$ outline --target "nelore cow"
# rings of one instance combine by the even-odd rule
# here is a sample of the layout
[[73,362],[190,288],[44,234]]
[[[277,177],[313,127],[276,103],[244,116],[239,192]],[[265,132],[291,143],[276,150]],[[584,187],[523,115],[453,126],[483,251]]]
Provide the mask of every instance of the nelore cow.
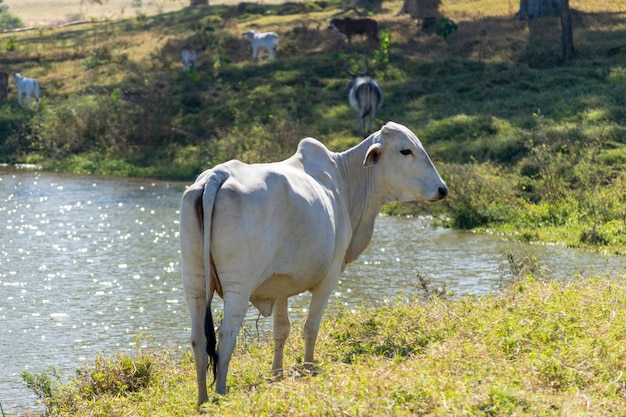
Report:
[[[29,109],[32,108],[32,98],[34,95],[36,102],[36,111],[38,110],[39,100],[39,93],[40,93],[38,80],[26,77],[18,73],[15,73],[13,79],[13,80],[17,87],[18,103],[22,106]],[[24,99],[21,98],[25,95]]]
[[186,49],[182,51],[183,67],[183,72],[188,72],[193,68],[195,68],[196,63],[199,56],[199,54],[194,50],[190,50]]
[[276,57],[276,51],[280,49],[279,40],[279,36],[273,32],[256,32],[253,30],[248,30],[242,33],[252,45],[252,56],[255,60],[260,58],[261,46],[269,51],[269,58],[272,59]]
[[351,72],[347,64],[345,69],[348,74],[353,77],[346,87],[348,94],[348,100],[351,107],[356,111],[359,125],[359,132],[362,138],[369,133],[371,129],[371,124],[376,114],[382,106],[383,102],[383,91],[378,81],[366,75],[369,69],[367,58],[365,61],[366,67],[364,71],[357,73]]
[[378,35],[378,24],[376,20],[368,18],[353,19],[349,18],[332,18],[330,22],[329,29],[335,30],[339,32],[351,43],[351,37],[354,35],[366,35],[369,41],[377,45],[380,43]]
[[[384,203],[391,201],[408,201],[420,199],[435,203],[447,196],[448,189],[418,138],[405,126],[389,121],[379,130],[351,149],[338,153],[329,151],[322,143],[312,138],[302,139],[294,155],[280,162],[248,165],[238,161],[230,161],[203,172],[183,194],[180,215],[180,235],[183,285],[191,320],[191,344],[197,373],[198,407],[207,400],[207,369],[211,366],[218,394],[225,394],[227,374],[236,341],[250,302],[265,316],[273,314],[274,357],[271,369],[277,377],[282,375],[284,346],[289,333],[288,298],[307,291],[312,294],[309,311],[304,326],[304,364],[310,368],[314,359],[314,348],[322,315],[341,272],[365,250],[371,239],[377,214]],[[223,299],[223,318],[216,336],[211,304],[215,292]]]

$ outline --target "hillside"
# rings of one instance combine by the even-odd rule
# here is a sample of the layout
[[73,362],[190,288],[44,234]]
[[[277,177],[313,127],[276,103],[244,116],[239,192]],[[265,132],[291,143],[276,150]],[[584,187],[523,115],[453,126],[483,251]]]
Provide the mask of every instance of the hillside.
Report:
[[[0,71],[21,73],[40,80],[43,96],[39,113],[25,111],[17,106],[14,87],[7,102],[0,105],[0,161],[33,163],[66,171],[145,176],[190,180],[205,168],[234,157],[249,162],[276,160],[291,154],[300,138],[313,135],[338,151],[358,142],[356,117],[347,104],[345,64],[362,67],[363,40],[346,45],[337,34],[326,29],[331,16],[341,11],[344,3],[320,0],[315,2],[271,4],[246,3],[189,8],[153,15],[139,13],[126,19],[52,29],[0,34]],[[372,12],[383,30],[384,47],[369,53],[370,71],[382,84],[386,100],[376,119],[375,127],[390,119],[406,124],[419,135],[453,191],[444,205],[418,208],[446,218],[443,222],[453,227],[494,229],[527,240],[563,241],[572,246],[605,247],[621,253],[626,245],[625,205],[626,119],[626,2],[572,2],[575,31],[574,38],[578,56],[570,66],[561,65],[558,58],[560,33],[558,19],[542,19],[533,23],[514,21],[515,5],[493,0],[444,2],[443,13],[459,26],[449,37],[423,35],[407,16],[395,16],[402,3],[385,1],[383,10]],[[281,37],[281,49],[276,61],[252,62],[249,45],[240,34],[248,28],[276,31]],[[185,47],[202,51],[195,72],[183,74],[180,53]],[[389,212],[413,211],[413,206],[388,207]]]

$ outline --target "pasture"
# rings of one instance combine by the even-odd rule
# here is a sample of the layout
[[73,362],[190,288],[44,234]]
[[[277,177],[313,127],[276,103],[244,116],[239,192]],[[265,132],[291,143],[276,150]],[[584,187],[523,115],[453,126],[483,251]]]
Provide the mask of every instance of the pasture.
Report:
[[[42,97],[38,113],[20,108],[13,88],[0,108],[0,162],[31,163],[65,171],[191,180],[201,170],[234,157],[249,162],[276,160],[292,154],[300,138],[312,135],[336,151],[359,143],[356,119],[347,102],[345,64],[357,67],[361,59],[363,42],[354,39],[351,48],[325,26],[344,4],[333,0],[301,3],[220,5],[155,13],[135,13],[122,20],[108,14],[103,22],[63,28],[0,34],[0,72],[18,72],[39,79]],[[531,242],[554,242],[613,253],[626,253],[626,46],[626,1],[573,1],[577,60],[567,67],[558,62],[558,24],[553,19],[530,24],[513,20],[515,1],[445,1],[443,13],[459,25],[448,37],[422,35],[407,16],[394,16],[402,3],[389,1],[374,15],[384,32],[379,50],[370,52],[370,74],[380,81],[386,100],[372,124],[376,129],[389,119],[405,124],[421,138],[451,190],[448,199],[439,206],[396,204],[386,206],[387,213],[430,213],[443,226],[488,231]],[[299,361],[302,337],[295,330],[284,350],[288,377],[275,383],[267,373],[271,343],[241,343],[235,352],[229,396],[207,407],[210,414],[359,415],[586,415],[624,414],[624,274],[567,283],[541,283],[533,269],[521,269],[508,289],[498,296],[455,300],[409,298],[408,303],[392,302],[389,308],[342,313],[324,322],[319,337],[319,375],[312,379]],[[192,364],[188,355],[180,361],[167,353],[142,350],[133,358],[122,355],[98,361],[70,385],[57,384],[49,375],[24,375],[54,415],[187,415],[194,412],[195,390]],[[253,62],[249,43],[240,35],[247,29],[276,31],[282,38],[276,60]],[[193,71],[182,73],[181,51],[187,47],[203,51]]]

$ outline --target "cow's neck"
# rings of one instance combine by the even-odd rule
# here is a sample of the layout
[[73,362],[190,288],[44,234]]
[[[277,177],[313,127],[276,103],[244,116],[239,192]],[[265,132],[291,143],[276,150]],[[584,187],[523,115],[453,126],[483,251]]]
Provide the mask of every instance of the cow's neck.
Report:
[[347,197],[347,202],[352,230],[352,238],[345,259],[345,263],[349,263],[355,260],[368,245],[372,237],[375,219],[385,201],[385,197],[376,180],[376,167],[364,168],[363,162],[367,151],[372,142],[371,140],[365,140],[358,145],[344,152],[337,154],[337,165],[339,169],[344,191]]

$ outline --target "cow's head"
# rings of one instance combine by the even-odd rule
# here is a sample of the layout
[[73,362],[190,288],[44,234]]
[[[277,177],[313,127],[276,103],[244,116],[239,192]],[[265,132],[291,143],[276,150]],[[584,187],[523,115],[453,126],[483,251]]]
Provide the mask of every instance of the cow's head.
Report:
[[378,170],[377,177],[386,191],[389,200],[408,201],[423,199],[429,202],[435,202],[447,197],[448,189],[421,143],[414,133],[403,125],[388,121],[379,131],[372,134],[373,144],[369,147],[363,163],[364,167]]
[[345,21],[342,19],[336,18],[332,18],[328,27],[329,30],[333,30],[339,33],[343,39],[347,39],[346,32],[346,28]]

